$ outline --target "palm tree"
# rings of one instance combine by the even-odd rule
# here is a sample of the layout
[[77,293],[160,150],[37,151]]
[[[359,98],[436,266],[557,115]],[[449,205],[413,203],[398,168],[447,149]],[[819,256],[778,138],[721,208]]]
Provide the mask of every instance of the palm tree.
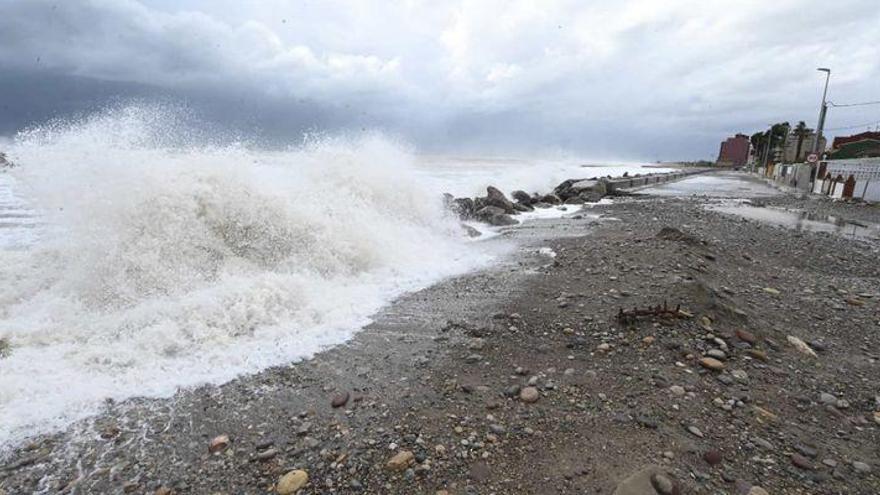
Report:
[[751,135],[750,140],[751,148],[755,161],[759,161],[761,156],[763,156],[764,136],[764,132],[757,132]]
[[795,157],[795,162],[799,162],[801,159],[801,154],[803,143],[806,137],[811,134],[812,130],[806,127],[805,121],[800,121],[794,129],[793,132],[797,138],[796,152]]

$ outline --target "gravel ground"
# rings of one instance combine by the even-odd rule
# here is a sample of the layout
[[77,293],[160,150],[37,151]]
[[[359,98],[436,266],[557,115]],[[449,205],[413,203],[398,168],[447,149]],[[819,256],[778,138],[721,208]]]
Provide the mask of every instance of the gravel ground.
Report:
[[[0,486],[6,494],[35,493],[257,494],[262,493],[335,493],[408,494],[617,494],[686,493],[709,494],[880,494],[880,244],[770,226],[705,209],[711,198],[635,196],[590,211],[604,214],[605,222],[591,216],[536,222],[506,235],[520,243],[520,253],[501,266],[448,281],[396,301],[349,344],[326,351],[310,361],[272,369],[219,386],[183,391],[169,400],[135,400],[107,405],[107,412],[62,434],[39,438],[8,455],[0,472]],[[816,209],[880,224],[878,208],[791,197],[769,197],[761,200],[790,208]],[[619,320],[618,311],[665,304],[670,311]],[[731,182],[753,181],[732,174]],[[550,246],[556,257],[537,251]]]

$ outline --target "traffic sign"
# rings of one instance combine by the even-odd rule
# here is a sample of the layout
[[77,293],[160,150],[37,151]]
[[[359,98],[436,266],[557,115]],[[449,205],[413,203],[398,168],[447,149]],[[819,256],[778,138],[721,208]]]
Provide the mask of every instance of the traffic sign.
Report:
[[818,156],[816,153],[812,153],[807,156],[807,162],[812,164],[818,162]]

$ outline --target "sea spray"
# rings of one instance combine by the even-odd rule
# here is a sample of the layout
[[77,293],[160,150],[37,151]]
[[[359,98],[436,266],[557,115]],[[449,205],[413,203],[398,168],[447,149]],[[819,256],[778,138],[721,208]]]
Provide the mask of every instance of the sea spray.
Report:
[[19,135],[9,152],[18,164],[14,177],[45,225],[43,236],[28,249],[0,250],[0,336],[9,343],[6,357],[0,359],[0,445],[8,447],[29,435],[58,429],[97,411],[105,399],[170,396],[179,387],[225,382],[241,374],[307,357],[350,338],[376,310],[401,293],[485,264],[491,256],[474,243],[465,242],[456,221],[444,212],[439,192],[413,173],[412,153],[380,136],[317,139],[286,151],[256,151],[245,145],[221,146],[193,141],[179,115],[160,107],[121,107],[75,122],[57,122]]

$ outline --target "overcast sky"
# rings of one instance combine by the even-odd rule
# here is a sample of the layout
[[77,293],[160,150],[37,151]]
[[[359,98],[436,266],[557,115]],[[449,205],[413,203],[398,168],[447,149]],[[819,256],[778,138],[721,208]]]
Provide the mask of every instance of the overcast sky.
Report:
[[[417,0],[0,0],[0,134],[8,134],[46,118],[86,112],[128,98],[183,101],[207,119],[258,134],[294,141],[305,129],[338,132],[379,128],[425,149],[517,154],[564,148],[597,158],[682,159],[715,157],[719,140],[737,131],[751,133],[771,122],[804,120],[815,127],[823,78],[814,68],[825,65],[833,70],[829,100],[840,103],[880,100],[880,10],[876,0],[803,1],[606,0],[491,0],[469,1]],[[828,129],[880,121],[880,105],[830,110]],[[863,126],[837,134],[863,131]]]

